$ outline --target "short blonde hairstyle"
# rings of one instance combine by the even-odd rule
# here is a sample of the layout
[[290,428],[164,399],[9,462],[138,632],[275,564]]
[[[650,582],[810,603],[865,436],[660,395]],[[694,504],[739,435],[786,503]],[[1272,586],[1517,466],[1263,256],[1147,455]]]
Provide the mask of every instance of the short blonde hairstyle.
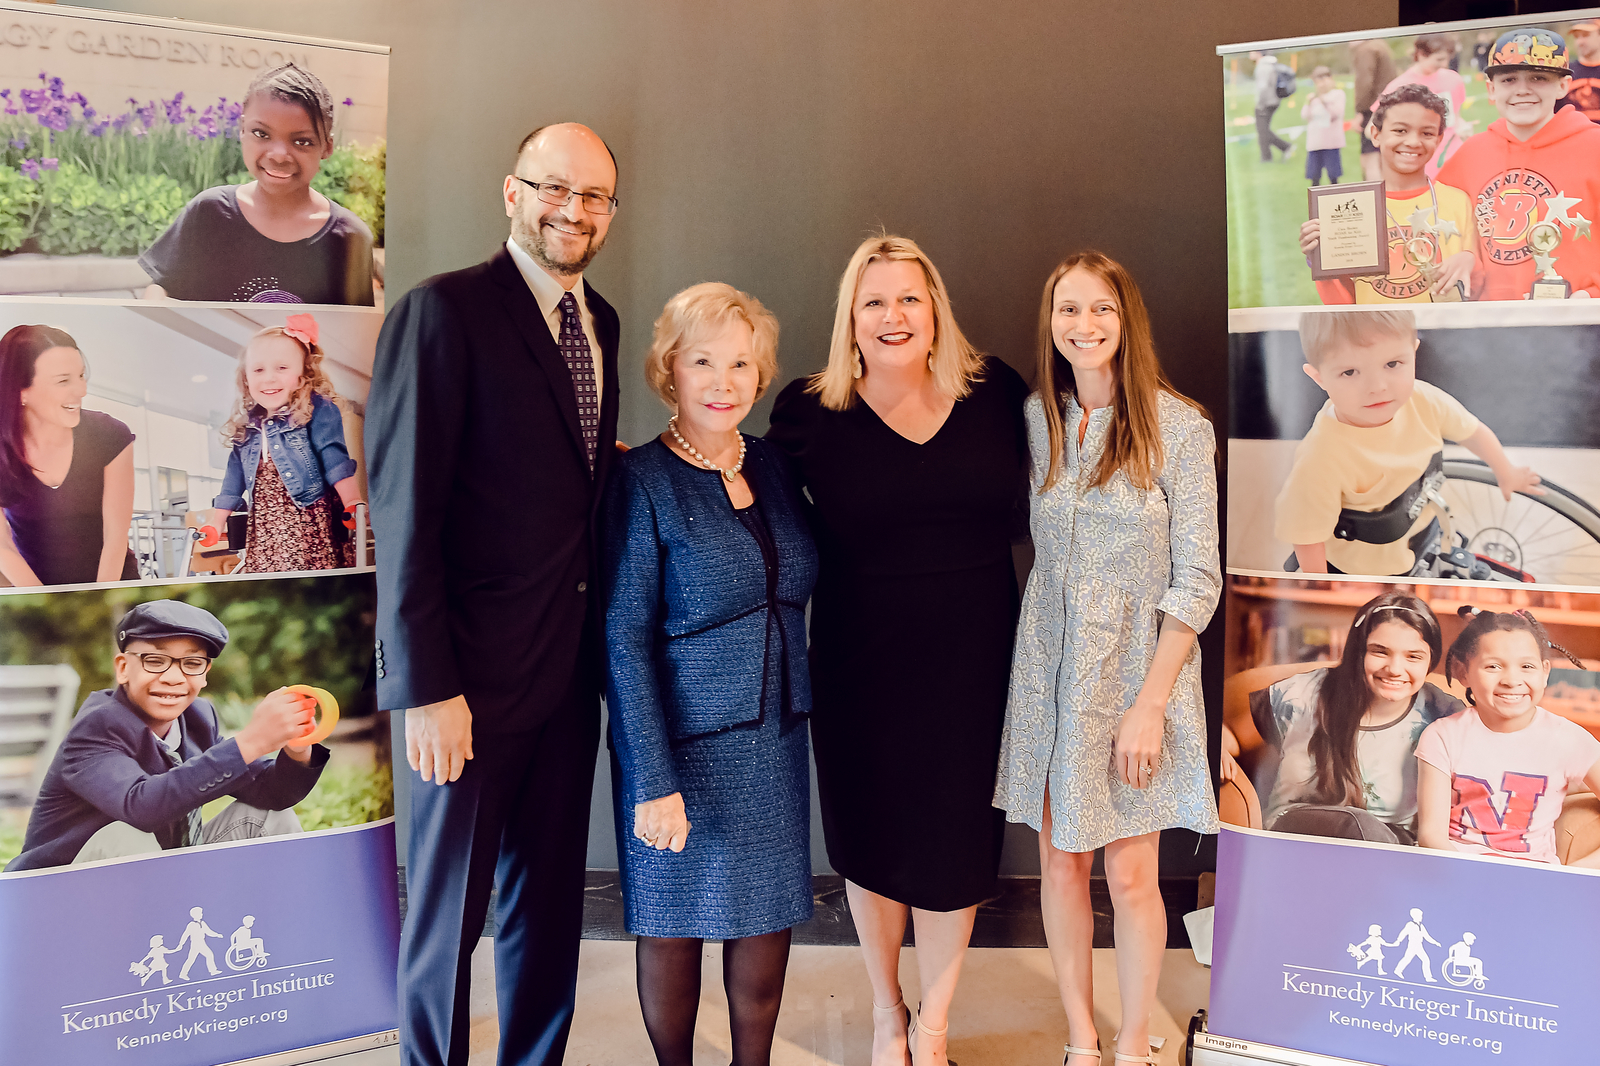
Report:
[[1417,333],[1414,313],[1410,310],[1364,310],[1305,312],[1299,318],[1299,334],[1305,362],[1317,368],[1335,349],[1354,345],[1361,346],[1372,345],[1379,337],[1394,336],[1416,341]]
[[753,296],[720,282],[706,282],[689,287],[670,298],[654,325],[653,341],[645,360],[645,378],[648,385],[666,405],[673,408],[677,406],[675,395],[670,389],[676,355],[694,343],[715,335],[720,329],[739,321],[752,329],[752,356],[758,371],[757,399],[761,397],[778,374],[777,349],[779,326],[776,318]]
[[826,368],[811,377],[806,391],[818,395],[824,407],[838,411],[848,409],[856,400],[855,379],[856,347],[854,337],[853,303],[866,267],[877,261],[914,261],[920,266],[933,303],[935,336],[930,354],[935,382],[940,391],[954,399],[964,398],[981,375],[983,357],[965,338],[955,321],[948,294],[940,274],[925,253],[912,240],[896,236],[882,235],[866,239],[850,258],[840,282],[835,319]]

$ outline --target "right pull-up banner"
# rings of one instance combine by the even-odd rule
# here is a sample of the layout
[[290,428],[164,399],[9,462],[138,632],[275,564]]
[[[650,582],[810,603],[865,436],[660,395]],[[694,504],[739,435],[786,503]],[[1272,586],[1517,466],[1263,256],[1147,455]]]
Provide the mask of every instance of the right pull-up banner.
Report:
[[1582,1059],[1598,1044],[1600,873],[1600,275],[1600,9],[1223,47],[1231,337],[1223,796],[1209,1032],[1196,1036],[1195,1063],[1456,1063]]

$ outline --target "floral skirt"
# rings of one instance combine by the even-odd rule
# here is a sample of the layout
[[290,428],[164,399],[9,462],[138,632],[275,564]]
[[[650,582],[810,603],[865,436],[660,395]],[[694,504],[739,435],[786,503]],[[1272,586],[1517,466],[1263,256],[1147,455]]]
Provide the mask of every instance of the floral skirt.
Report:
[[329,496],[325,495],[306,508],[300,508],[291,498],[274,464],[263,449],[255,480],[247,527],[245,560],[237,573],[270,573],[354,567],[354,541],[348,537],[335,541],[334,524],[339,519]]

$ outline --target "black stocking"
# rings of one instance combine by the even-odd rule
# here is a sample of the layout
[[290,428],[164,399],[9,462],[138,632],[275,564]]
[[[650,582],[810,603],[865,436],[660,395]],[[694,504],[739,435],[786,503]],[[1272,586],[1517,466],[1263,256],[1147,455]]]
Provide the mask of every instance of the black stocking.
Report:
[[638,992],[645,1023],[659,1066],[693,1066],[694,1031],[700,996],[702,940],[695,938],[663,938],[639,936],[636,947],[636,968]]
[[769,1066],[774,1035],[781,1002],[792,931],[785,929],[774,933],[725,941],[723,948],[724,983],[729,1003],[734,1066]]

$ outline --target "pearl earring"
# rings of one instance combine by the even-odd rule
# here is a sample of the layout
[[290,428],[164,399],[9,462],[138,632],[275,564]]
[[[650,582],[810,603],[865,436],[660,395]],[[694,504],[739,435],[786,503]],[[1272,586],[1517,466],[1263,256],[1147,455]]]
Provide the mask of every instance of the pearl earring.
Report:
[[858,380],[863,376],[864,368],[861,354],[859,348],[856,348],[854,353],[853,366],[853,377]]

